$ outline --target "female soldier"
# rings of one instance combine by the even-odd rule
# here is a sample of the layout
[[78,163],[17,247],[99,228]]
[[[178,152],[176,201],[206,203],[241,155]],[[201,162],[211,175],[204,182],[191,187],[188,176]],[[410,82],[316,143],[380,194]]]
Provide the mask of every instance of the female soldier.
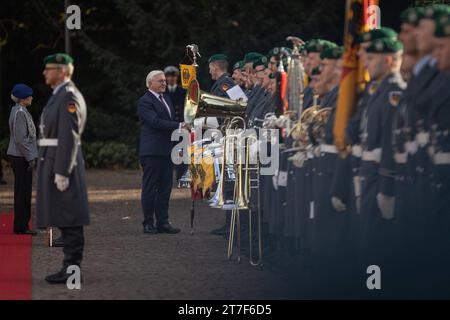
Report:
[[31,216],[32,178],[32,171],[36,157],[38,157],[36,139],[36,131],[31,114],[28,112],[27,107],[31,106],[32,101],[33,89],[23,84],[16,84],[12,90],[11,97],[16,104],[12,109],[9,120],[10,138],[7,154],[9,156],[14,174],[14,233],[36,235],[34,231],[29,230],[29,223]]

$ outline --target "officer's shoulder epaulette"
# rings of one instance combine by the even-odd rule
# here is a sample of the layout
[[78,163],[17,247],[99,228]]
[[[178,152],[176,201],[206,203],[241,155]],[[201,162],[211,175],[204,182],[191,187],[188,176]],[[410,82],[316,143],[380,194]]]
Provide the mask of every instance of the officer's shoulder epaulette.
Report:
[[69,85],[68,85],[65,87],[66,91],[66,92],[75,93],[75,89],[73,86]]

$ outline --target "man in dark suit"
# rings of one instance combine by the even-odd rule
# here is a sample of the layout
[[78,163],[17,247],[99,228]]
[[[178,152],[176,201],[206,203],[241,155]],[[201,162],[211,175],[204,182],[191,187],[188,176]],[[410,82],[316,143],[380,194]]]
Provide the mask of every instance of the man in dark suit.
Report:
[[[169,66],[164,69],[164,73],[166,77],[167,83],[167,94],[170,98],[172,102],[175,113],[175,120],[180,122],[184,121],[184,103],[186,94],[186,90],[179,85],[178,86],[179,71],[177,67],[173,66]],[[183,164],[175,165],[176,177],[177,181],[179,181],[187,169],[187,165],[182,163]],[[180,188],[180,183],[178,185]]]
[[[146,82],[148,90],[138,101],[138,115],[141,125],[139,156],[141,165],[144,172],[141,198],[144,215],[144,233],[153,234],[160,232],[174,234],[180,232],[180,229],[172,227],[169,223],[168,216],[168,210],[172,184],[172,173],[173,165],[170,157],[173,145],[171,138],[173,130],[189,129],[189,125],[175,120],[175,112],[169,96],[164,94],[167,86],[166,79],[163,71],[156,70],[150,72],[147,77]],[[156,218],[156,227],[154,224],[154,215]]]

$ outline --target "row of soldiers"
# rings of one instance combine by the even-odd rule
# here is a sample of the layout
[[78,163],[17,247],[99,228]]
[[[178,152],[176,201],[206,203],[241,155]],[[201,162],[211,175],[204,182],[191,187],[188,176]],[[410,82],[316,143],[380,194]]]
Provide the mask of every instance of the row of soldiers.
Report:
[[[288,251],[304,265],[311,267],[314,288],[332,296],[346,296],[361,292],[383,297],[417,297],[421,298],[450,296],[448,269],[450,265],[450,130],[450,6],[434,5],[426,8],[420,7],[410,8],[401,14],[401,33],[384,27],[364,33],[357,39],[360,48],[358,56],[370,76],[346,130],[347,152],[339,152],[335,146],[333,130],[335,123],[342,70],[344,49],[329,41],[314,38],[303,45],[301,59],[309,82],[302,94],[303,115],[311,108],[315,108],[313,120],[307,124],[307,135],[303,144],[286,135],[280,153],[280,167],[276,176],[261,176],[262,208],[265,225],[265,244],[276,245],[274,250],[267,249],[269,254],[280,250],[280,244],[287,244]],[[244,89],[249,99],[246,114],[248,126],[261,126],[268,112],[280,115],[283,111],[279,92],[280,70],[287,69],[287,62],[292,51],[287,48],[274,48],[266,55],[251,52],[234,65],[232,79]],[[367,271],[370,266],[376,266],[381,272],[383,285],[381,290],[370,291],[366,285]],[[226,73],[218,83],[215,94],[224,95],[232,81]]]

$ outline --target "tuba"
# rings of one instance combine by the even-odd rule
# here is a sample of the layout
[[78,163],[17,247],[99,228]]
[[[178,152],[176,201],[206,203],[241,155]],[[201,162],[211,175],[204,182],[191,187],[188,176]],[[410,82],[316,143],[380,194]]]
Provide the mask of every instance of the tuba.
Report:
[[195,118],[204,117],[217,117],[228,118],[237,116],[244,117],[247,103],[241,100],[234,100],[225,98],[210,94],[200,90],[199,82],[195,79],[190,82],[185,99],[184,110],[184,118],[187,123],[193,123]]

